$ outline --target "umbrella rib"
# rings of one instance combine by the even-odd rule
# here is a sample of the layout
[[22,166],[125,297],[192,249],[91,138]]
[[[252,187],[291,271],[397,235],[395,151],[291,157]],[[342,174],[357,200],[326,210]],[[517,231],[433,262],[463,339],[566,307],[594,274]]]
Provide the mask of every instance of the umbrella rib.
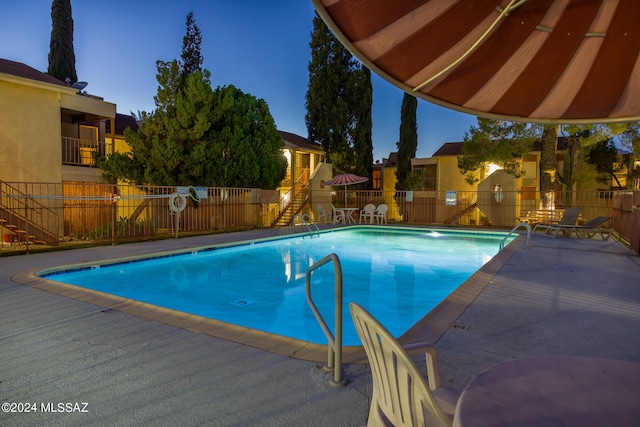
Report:
[[456,60],[439,72],[422,83],[413,88],[413,92],[416,92],[423,88],[458,65],[474,52],[478,47],[489,35],[501,20],[511,12],[526,2],[528,0],[521,0],[516,3],[516,0],[511,0],[508,6],[502,10],[497,18],[472,46]]

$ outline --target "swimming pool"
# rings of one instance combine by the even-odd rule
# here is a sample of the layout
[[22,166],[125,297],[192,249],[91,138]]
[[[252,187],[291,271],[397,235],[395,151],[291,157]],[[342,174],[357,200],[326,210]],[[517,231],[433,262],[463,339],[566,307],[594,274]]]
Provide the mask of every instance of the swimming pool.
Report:
[[[381,227],[353,227],[322,232],[319,237],[299,236],[239,244],[235,246],[199,248],[186,253],[88,265],[38,274],[48,279],[115,295],[311,343],[326,344],[326,339],[305,300],[305,280],[307,268],[330,253],[337,254],[342,264],[345,306],[343,339],[344,345],[360,345],[349,315],[347,303],[354,300],[367,308],[398,337],[424,316],[497,253],[505,233],[487,232],[468,232],[415,228]],[[329,325],[333,327],[334,289],[333,267],[327,265],[315,271],[311,277],[314,301]]]

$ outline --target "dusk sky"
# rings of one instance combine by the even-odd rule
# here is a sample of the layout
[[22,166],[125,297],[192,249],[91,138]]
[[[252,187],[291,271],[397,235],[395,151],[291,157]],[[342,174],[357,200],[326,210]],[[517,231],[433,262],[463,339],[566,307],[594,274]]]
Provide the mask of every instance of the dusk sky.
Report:
[[[133,1],[71,0],[74,23],[74,46],[78,79],[89,83],[85,91],[117,105],[118,114],[151,110],[155,108],[153,97],[157,94],[156,61],[179,59],[186,28],[186,16],[191,10],[202,35],[201,53],[204,59],[203,67],[210,71],[213,88],[233,84],[241,90],[267,102],[278,129],[307,137],[305,121],[305,98],[308,82],[309,45],[314,9],[309,0],[236,0],[139,0]],[[43,72],[47,71],[51,24],[51,0],[22,0],[3,2],[0,17],[0,58],[21,62]],[[446,142],[462,141],[464,135],[476,121],[475,117],[450,110],[419,100],[418,107],[418,157],[430,157],[436,149]],[[402,91],[373,73],[373,133],[374,159],[380,160],[396,149],[399,132]]]

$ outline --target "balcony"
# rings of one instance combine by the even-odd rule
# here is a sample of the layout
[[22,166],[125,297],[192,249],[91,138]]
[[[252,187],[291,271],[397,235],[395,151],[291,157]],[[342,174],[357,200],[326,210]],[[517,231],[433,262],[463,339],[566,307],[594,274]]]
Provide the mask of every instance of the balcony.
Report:
[[437,189],[436,186],[436,178],[428,177],[427,177],[423,179],[423,186],[422,190],[425,191],[433,191]]
[[113,152],[113,148],[111,143],[107,143],[103,141],[97,141],[66,137],[62,137],[62,164],[65,165],[91,167],[95,167],[94,153],[101,155]]

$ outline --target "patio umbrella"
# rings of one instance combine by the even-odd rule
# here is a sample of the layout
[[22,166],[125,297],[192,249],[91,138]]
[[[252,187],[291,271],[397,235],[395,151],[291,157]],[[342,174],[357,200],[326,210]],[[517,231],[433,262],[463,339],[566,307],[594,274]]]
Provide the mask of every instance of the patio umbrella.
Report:
[[335,186],[344,185],[345,189],[345,207],[347,207],[347,197],[346,186],[349,185],[363,183],[368,181],[370,179],[367,177],[363,177],[350,173],[343,173],[336,176],[330,180],[325,181],[324,185]]
[[640,115],[640,0],[418,0],[312,0],[318,14],[342,43],[371,70],[408,93],[438,105],[482,117],[507,120],[556,124],[637,121]]

